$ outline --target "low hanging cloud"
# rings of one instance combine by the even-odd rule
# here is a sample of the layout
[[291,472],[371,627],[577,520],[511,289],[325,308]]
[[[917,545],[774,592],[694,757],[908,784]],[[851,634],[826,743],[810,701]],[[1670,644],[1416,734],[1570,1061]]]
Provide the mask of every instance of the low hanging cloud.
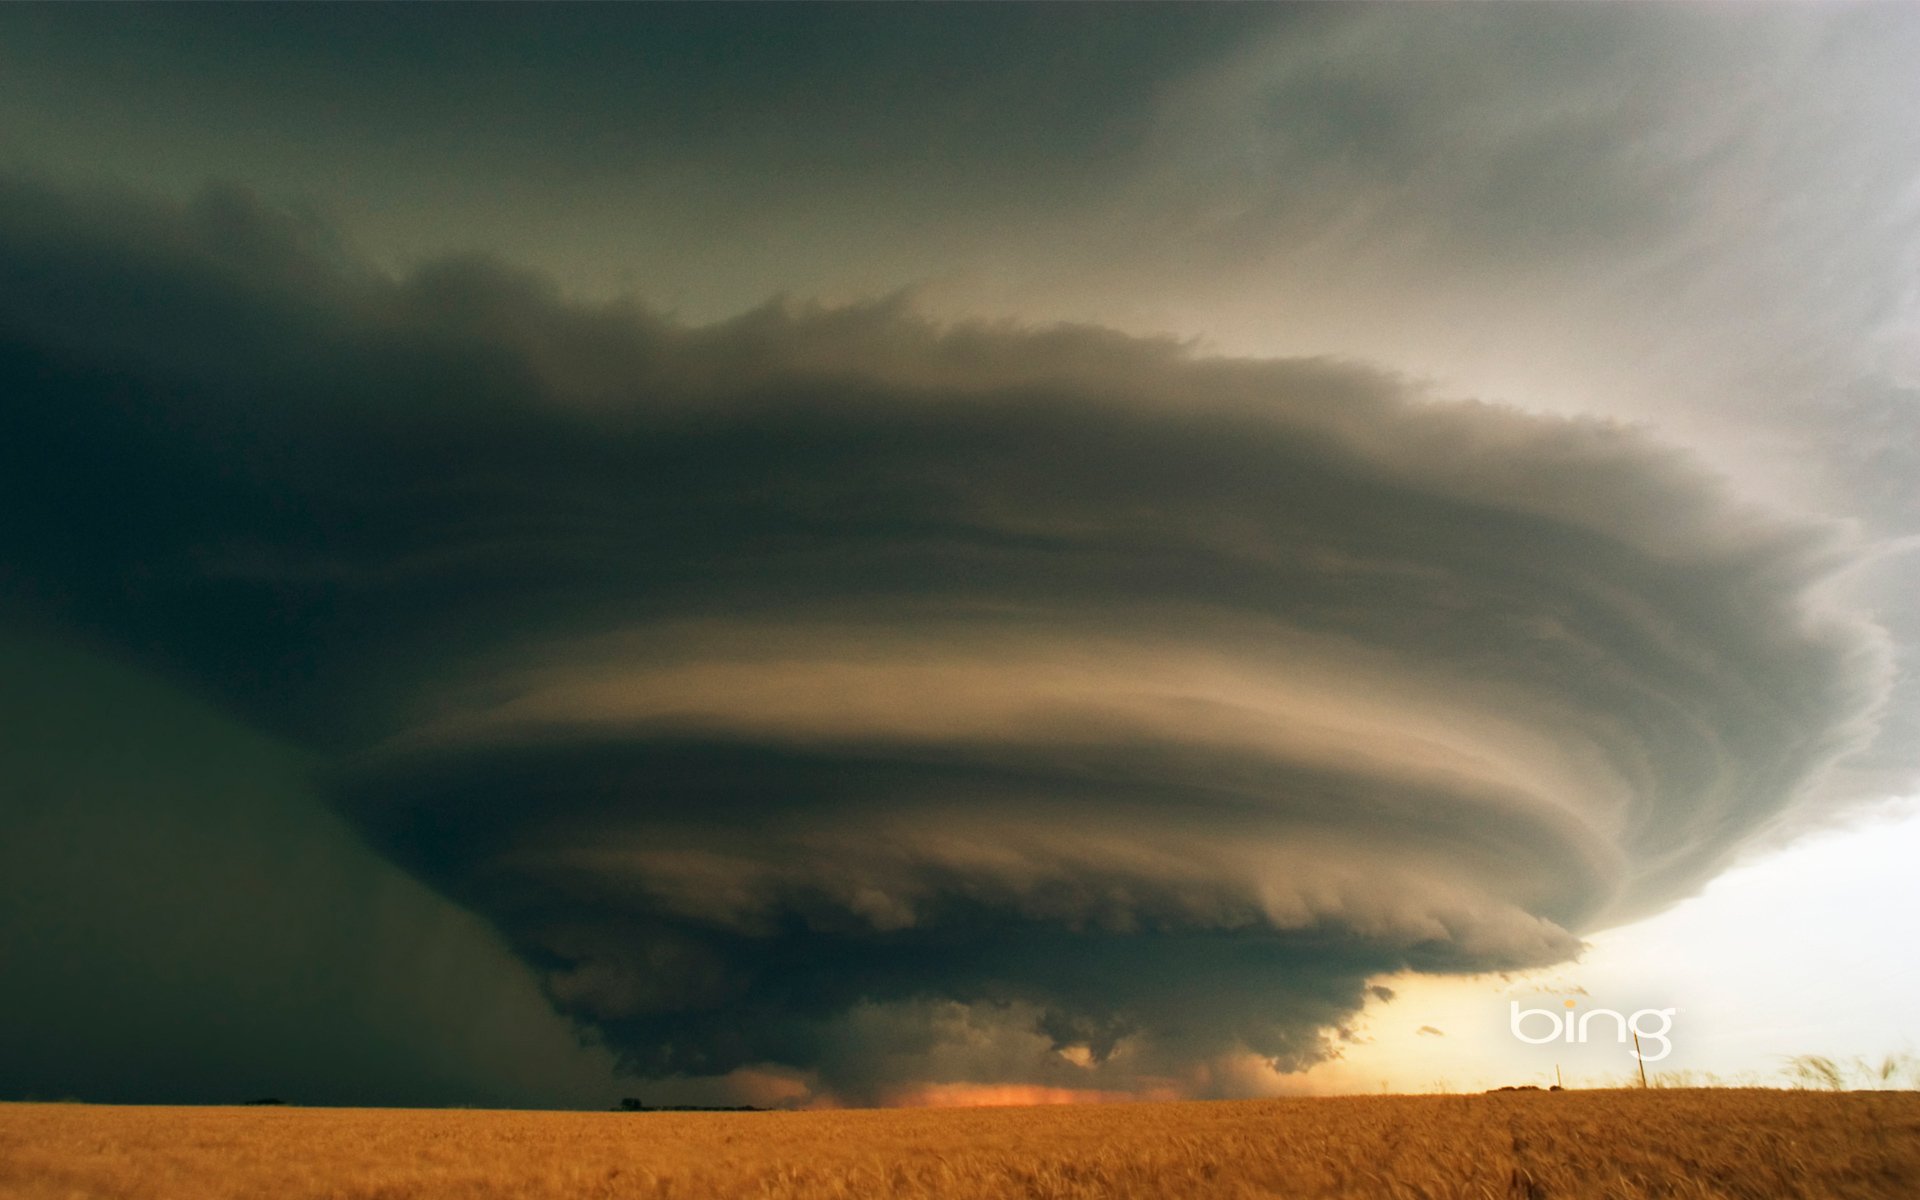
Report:
[[201,689],[256,726],[316,752],[333,802],[383,854],[494,924],[564,1012],[590,1027],[640,1076],[728,1076],[777,1093],[899,1099],[930,1083],[1206,1092],[1248,1055],[1292,1071],[1330,1055],[1383,972],[1508,970],[1568,960],[1585,931],[1658,909],[1709,879],[1747,839],[1805,805],[1826,768],[1870,743],[1889,675],[1884,635],[1818,599],[1852,551],[1838,531],[1753,510],[1634,429],[1433,398],[1407,379],[1347,361],[1232,361],[1089,327],[932,326],[892,303],[829,310],[784,303],[698,329],[625,305],[581,307],[488,260],[436,262],[398,280],[361,267],[319,228],[218,189],[187,205],[0,185],[5,599]]

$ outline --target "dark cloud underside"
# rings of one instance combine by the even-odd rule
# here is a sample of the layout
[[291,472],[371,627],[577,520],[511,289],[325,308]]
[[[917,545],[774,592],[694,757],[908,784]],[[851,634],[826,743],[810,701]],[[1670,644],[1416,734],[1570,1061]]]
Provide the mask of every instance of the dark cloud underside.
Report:
[[314,751],[337,807],[384,854],[493,923],[566,1012],[595,1027],[637,1071],[710,1075],[767,1062],[812,1071],[842,1095],[873,1095],[965,1011],[986,1024],[969,1070],[993,1078],[1148,1078],[1238,1050],[1304,1066],[1387,970],[1498,970],[1566,959],[1583,931],[1684,895],[1868,735],[1886,671],[1876,631],[1819,611],[1810,597],[1843,553],[1832,534],[1743,510],[1675,455],[1617,427],[1427,400],[1405,381],[1355,364],[1214,359],[1093,328],[933,327],[894,307],[763,309],[722,325],[687,328],[629,306],[582,307],[495,263],[447,260],[396,281],[355,264],[319,229],[219,190],[183,208],[7,183],[0,192],[5,598],[211,695],[245,720]]

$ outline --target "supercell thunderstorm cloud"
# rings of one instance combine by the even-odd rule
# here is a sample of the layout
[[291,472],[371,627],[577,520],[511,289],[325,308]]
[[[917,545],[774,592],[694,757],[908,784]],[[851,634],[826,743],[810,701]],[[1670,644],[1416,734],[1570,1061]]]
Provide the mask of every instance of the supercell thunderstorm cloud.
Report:
[[1501,971],[1570,960],[1586,933],[1688,895],[1871,735],[1890,669],[1878,629],[1821,605],[1820,586],[1850,555],[1844,531],[1752,510],[1687,460],[1632,428],[1434,396],[1420,383],[1351,361],[1229,359],[1088,326],[934,324],[893,303],[833,308],[782,303],[702,327],[622,304],[589,306],[492,260],[440,260],[398,277],[360,265],[317,228],[223,189],[183,206],[13,182],[0,195],[6,600],[205,695],[247,724],[313,752],[328,800],[379,853],[496,928],[560,1009],[644,1078],[787,1069],[844,1098],[880,1098],[915,1078],[1203,1090],[1207,1064],[1249,1053],[1291,1071],[1325,1058],[1382,973]]

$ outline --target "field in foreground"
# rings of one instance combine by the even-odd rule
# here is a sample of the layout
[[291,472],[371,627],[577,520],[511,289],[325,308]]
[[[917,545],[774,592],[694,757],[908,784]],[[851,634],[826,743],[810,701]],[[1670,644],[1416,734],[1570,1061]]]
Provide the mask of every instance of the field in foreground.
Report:
[[11,1198],[375,1198],[821,1197],[1616,1197],[1920,1197],[1920,1093],[1825,1093],[1719,1089],[1334,1098],[1072,1107],[716,1114],[0,1105],[0,1196]]

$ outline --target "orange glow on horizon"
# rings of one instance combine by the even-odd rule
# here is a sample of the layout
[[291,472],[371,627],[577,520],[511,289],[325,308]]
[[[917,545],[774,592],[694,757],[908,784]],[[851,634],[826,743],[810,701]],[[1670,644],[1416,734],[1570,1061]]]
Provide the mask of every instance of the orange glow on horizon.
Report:
[[1177,1100],[1185,1097],[1172,1088],[1156,1087],[1139,1092],[1017,1084],[925,1083],[904,1086],[888,1094],[884,1103],[890,1107],[980,1107],[1118,1103]]

